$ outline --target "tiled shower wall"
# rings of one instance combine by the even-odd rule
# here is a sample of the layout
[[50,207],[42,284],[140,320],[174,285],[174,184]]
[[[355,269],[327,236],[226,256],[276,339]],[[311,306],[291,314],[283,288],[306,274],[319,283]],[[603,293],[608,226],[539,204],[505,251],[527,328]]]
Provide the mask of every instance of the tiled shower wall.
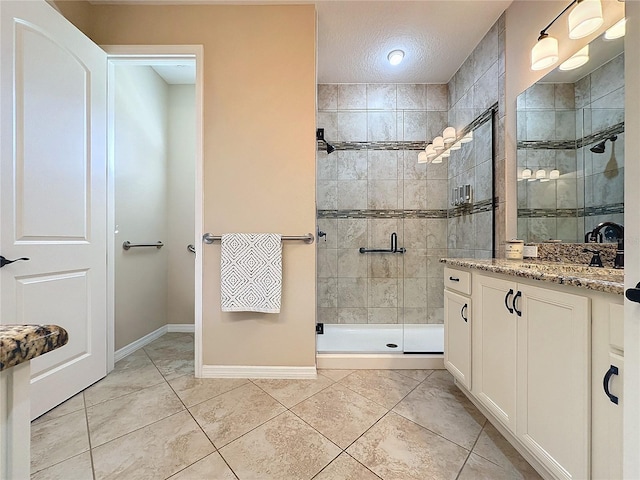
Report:
[[[328,234],[318,242],[318,323],[443,323],[443,270],[438,258],[446,256],[447,206],[447,164],[417,164],[418,149],[423,148],[427,140],[439,135],[447,125],[448,94],[446,85],[366,84],[328,84],[318,86],[318,128],[325,128],[325,138],[338,149],[329,155],[319,150],[317,154],[317,201],[319,229]],[[398,246],[407,248],[406,254],[360,254],[359,247],[389,249],[391,232],[398,233]]]
[[[503,14],[487,33],[448,84],[450,108],[448,114],[449,124],[459,130],[467,126],[489,108],[497,105],[495,120],[495,130],[492,136],[492,121],[483,124],[474,133],[474,140],[452,155],[448,161],[449,169],[448,175],[452,185],[471,184],[474,208],[455,208],[449,204],[448,245],[448,256],[456,257],[489,258],[493,256],[492,245],[492,212],[486,208],[486,203],[491,201],[491,188],[492,176],[495,171],[495,220],[496,256],[502,256],[506,221],[505,196],[505,158],[504,135],[505,113],[504,103],[505,69],[505,15]],[[492,146],[496,156],[492,160]]]
[[[526,166],[532,170],[557,168],[561,175],[559,180],[542,182],[522,180],[518,182],[518,229],[519,237],[531,242],[559,239],[566,242],[583,242],[585,233],[604,220],[623,224],[624,178],[624,120],[624,55],[620,55],[573,84],[536,84],[520,95],[518,99],[518,178]],[[605,154],[592,153],[589,148],[616,133],[618,139],[614,145],[607,141]]]
[[[579,172],[584,171],[584,183],[579,182],[579,187],[584,186],[584,196],[579,189],[578,198],[584,200],[585,212],[583,234],[604,221],[612,221],[620,224],[624,224],[624,188],[625,136],[623,123],[625,115],[624,104],[624,54],[621,54],[576,83],[576,106],[583,119],[582,134],[585,138],[584,146],[578,149],[578,159],[583,161],[585,165],[579,164]],[[610,136],[610,132],[615,132],[617,139],[616,144],[606,141],[606,151],[602,154],[592,153],[588,148]],[[581,126],[578,119],[578,132]]]

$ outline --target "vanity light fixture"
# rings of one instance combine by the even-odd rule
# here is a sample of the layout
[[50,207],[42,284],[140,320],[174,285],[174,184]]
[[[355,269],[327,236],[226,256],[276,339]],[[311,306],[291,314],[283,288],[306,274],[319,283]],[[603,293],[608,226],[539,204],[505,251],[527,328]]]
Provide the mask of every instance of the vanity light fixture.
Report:
[[557,180],[560,176],[560,173],[558,169],[554,169],[553,171],[552,169],[549,175],[549,178],[553,180]]
[[577,0],[577,6],[570,12],[568,20],[569,30],[569,39],[579,39],[587,36],[596,31],[602,24],[604,20],[602,14],[602,8],[600,0]]
[[532,170],[528,168],[526,168],[522,171],[521,178],[525,180],[531,179],[532,175]]
[[541,32],[537,42],[532,49],[531,54],[531,70],[543,70],[551,66],[557,62],[559,57],[558,50],[558,40],[554,37],[551,36],[546,33]]
[[443,159],[450,157],[452,151],[459,150],[462,143],[467,143],[473,141],[473,132],[472,130],[466,133],[463,137],[459,138],[456,135],[456,129],[453,127],[446,127],[443,132],[442,136],[435,137],[432,142],[427,145],[424,151],[419,153],[418,158],[418,163],[441,163]]
[[575,5],[575,8],[570,12],[568,21],[569,25],[569,38],[574,39],[582,38],[589,35],[597,30],[603,23],[601,0],[573,0],[570,4],[561,11],[546,27],[541,30],[537,42],[532,49],[531,54],[531,70],[543,70],[549,68],[557,62],[559,57],[558,50],[558,40],[547,33],[547,31],[561,16]]
[[607,40],[611,40],[619,38],[624,36],[626,32],[626,18],[623,18],[607,30],[605,31],[604,38]]
[[397,49],[399,50],[394,50],[389,53],[387,58],[391,65],[395,66],[401,63],[403,59],[405,54],[404,51]]
[[546,178],[546,171],[543,169],[538,169],[536,172],[535,177],[537,180],[541,180]]
[[585,64],[589,61],[589,46],[588,44],[560,65],[559,68],[560,70],[567,71],[575,69]]

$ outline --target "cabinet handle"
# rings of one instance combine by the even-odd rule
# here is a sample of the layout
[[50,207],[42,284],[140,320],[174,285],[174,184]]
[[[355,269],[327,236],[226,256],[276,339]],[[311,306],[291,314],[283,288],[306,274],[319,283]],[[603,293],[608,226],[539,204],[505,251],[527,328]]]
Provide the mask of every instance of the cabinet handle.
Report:
[[449,279],[451,281],[458,282],[461,280],[458,278],[450,276]]
[[603,386],[605,393],[609,398],[612,403],[618,404],[619,400],[617,396],[613,395],[609,390],[609,386],[610,380],[613,375],[619,375],[618,367],[611,365],[609,369],[605,375],[603,381]]
[[465,315],[465,311],[469,305],[465,304],[464,305],[462,308],[460,313],[462,318],[465,322],[468,322],[468,318]]
[[517,316],[521,317],[522,315],[522,311],[519,311],[516,307],[516,303],[517,301],[522,295],[521,291],[518,291],[515,296],[513,300],[513,309],[517,315]]
[[514,293],[513,289],[510,289],[507,293],[504,300],[505,304],[505,306],[509,312],[509,313],[513,314],[514,312],[514,310],[509,306],[509,302],[508,301],[510,296]]

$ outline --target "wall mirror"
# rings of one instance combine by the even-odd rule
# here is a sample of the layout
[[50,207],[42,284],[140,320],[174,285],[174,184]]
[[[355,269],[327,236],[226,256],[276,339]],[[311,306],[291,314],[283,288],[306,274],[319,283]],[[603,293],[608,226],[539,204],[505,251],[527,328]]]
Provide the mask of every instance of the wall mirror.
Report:
[[[531,242],[558,240],[565,242],[584,242],[586,235],[602,222],[612,222],[622,226],[624,207],[624,38],[606,39],[606,32],[588,45],[588,61],[580,67],[570,70],[563,70],[564,63],[518,96],[517,104],[517,152],[518,238]],[[615,226],[601,228],[596,241],[615,242],[621,234]],[[580,61],[580,51],[573,58]]]

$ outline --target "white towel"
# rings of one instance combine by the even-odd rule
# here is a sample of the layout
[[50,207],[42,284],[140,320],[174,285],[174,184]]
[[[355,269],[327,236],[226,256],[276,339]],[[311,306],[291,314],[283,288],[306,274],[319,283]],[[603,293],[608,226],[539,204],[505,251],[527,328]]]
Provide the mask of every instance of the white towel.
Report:
[[221,242],[221,306],[223,312],[231,312],[246,311],[268,313],[279,313],[281,302],[282,268],[282,250],[280,234],[241,234],[235,233],[222,235]]

